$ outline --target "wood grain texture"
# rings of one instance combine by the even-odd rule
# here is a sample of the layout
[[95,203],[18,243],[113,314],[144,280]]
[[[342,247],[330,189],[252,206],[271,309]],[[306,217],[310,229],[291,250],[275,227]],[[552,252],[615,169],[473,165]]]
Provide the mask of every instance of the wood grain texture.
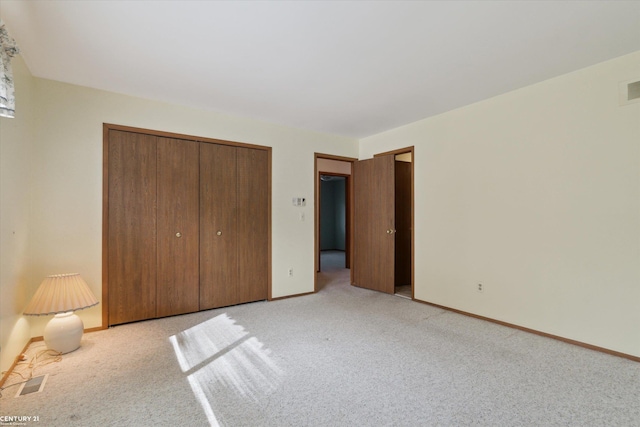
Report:
[[[271,297],[271,215],[271,151],[269,147],[174,134],[116,125],[104,124],[103,199],[103,326],[117,324],[265,299]],[[243,203],[243,233],[239,232],[239,203]],[[245,150],[242,171],[238,170],[238,150]],[[244,288],[239,286],[241,255],[243,259]],[[241,187],[248,192],[241,202],[238,197]],[[238,179],[242,175],[242,186]]]
[[192,141],[164,138],[158,138],[157,145],[157,316],[161,317],[199,311],[199,167],[199,143]]
[[268,277],[267,273],[269,269],[268,245],[269,239],[269,185],[268,152],[261,150],[242,148],[237,148],[238,204],[237,208],[238,228],[238,262],[237,303],[241,303],[266,299],[268,295]]
[[134,127],[115,124],[109,124],[105,123],[104,125],[110,129],[118,130],[128,132],[168,138],[210,143],[229,146],[234,146],[259,149],[260,150],[269,151],[270,147],[234,141],[217,139],[177,133],[141,128]]
[[109,202],[108,215],[108,253],[109,325],[117,324],[156,317],[156,137],[114,130],[110,130],[108,142],[108,198]]
[[370,194],[369,183],[371,181],[373,172],[373,160],[364,160],[353,163],[354,195],[354,230],[353,277],[353,284],[364,288],[370,274],[365,270],[369,270],[369,258],[368,249],[370,242],[369,224],[370,220],[368,214]]
[[394,160],[393,156],[383,156],[354,163],[354,193],[355,202],[354,235],[354,284],[360,287],[394,294],[394,275],[394,235],[386,232],[395,228],[395,211]]
[[201,143],[200,148],[200,304],[201,310],[237,304],[238,261],[237,248],[238,229],[237,192],[237,151],[235,147],[217,144]]

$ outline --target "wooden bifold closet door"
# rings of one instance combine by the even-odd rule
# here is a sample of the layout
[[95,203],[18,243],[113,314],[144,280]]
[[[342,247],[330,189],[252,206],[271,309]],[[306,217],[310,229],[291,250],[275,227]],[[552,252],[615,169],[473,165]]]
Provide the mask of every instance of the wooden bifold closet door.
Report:
[[200,309],[208,309],[235,304],[237,297],[238,263],[235,249],[238,225],[237,216],[237,179],[236,168],[237,151],[235,147],[213,144],[202,144],[200,148],[201,189],[200,196],[201,221],[200,236],[201,245],[200,250]]
[[268,246],[268,164],[267,151],[214,144],[202,144],[200,148],[200,206],[201,212],[200,245],[200,306],[201,310],[266,299],[268,284]]
[[157,163],[157,279],[157,317],[161,317],[198,311],[199,279],[198,271],[199,261],[199,142],[162,138],[158,138]]
[[105,151],[108,160],[105,166],[107,184],[105,273],[108,297],[105,311],[108,325],[118,324],[266,299],[268,295],[269,271],[269,154],[268,150],[159,136],[108,128]]
[[238,223],[238,254],[239,268],[237,286],[237,303],[242,303],[266,299],[268,291],[268,232],[269,189],[268,180],[268,155],[266,151],[246,148],[238,148],[237,166],[238,174],[238,203],[237,207]]
[[157,275],[156,238],[156,190],[157,164],[156,160],[157,140],[155,136],[112,130],[109,132],[108,149],[108,266],[108,289],[109,325],[152,318],[156,316],[156,279]]

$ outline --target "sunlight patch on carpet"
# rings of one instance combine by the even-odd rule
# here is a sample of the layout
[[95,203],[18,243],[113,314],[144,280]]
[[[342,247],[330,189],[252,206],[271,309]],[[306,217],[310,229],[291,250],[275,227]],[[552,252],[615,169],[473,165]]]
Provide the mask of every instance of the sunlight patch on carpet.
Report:
[[248,332],[225,313],[174,335],[169,338],[182,371],[187,374],[187,378],[194,394],[200,403],[211,425],[220,425],[213,409],[216,394],[233,392],[237,397],[254,401],[276,389],[280,383],[283,372],[270,357],[270,351],[255,337],[250,337]]
[[186,372],[196,367],[231,346],[242,338],[248,334],[241,325],[236,325],[234,320],[224,313],[170,337],[171,342],[178,359],[182,371]]

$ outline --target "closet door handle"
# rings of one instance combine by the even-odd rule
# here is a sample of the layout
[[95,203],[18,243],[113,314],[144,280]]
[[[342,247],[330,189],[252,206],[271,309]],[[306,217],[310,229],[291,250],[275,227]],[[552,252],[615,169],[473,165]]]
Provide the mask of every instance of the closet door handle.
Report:
[[176,235],[176,237],[180,238],[182,236],[180,232],[177,232]]
[[216,235],[219,236],[221,236],[222,232],[221,231],[217,231]]

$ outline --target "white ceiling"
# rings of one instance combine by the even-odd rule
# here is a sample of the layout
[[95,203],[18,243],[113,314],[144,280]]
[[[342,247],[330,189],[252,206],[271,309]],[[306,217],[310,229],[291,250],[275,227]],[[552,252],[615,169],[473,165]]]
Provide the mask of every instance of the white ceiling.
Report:
[[90,87],[350,137],[368,136],[619,56],[640,50],[640,1],[440,1],[418,2],[384,1],[68,1],[0,0],[0,16],[18,43],[28,67],[35,76]]

